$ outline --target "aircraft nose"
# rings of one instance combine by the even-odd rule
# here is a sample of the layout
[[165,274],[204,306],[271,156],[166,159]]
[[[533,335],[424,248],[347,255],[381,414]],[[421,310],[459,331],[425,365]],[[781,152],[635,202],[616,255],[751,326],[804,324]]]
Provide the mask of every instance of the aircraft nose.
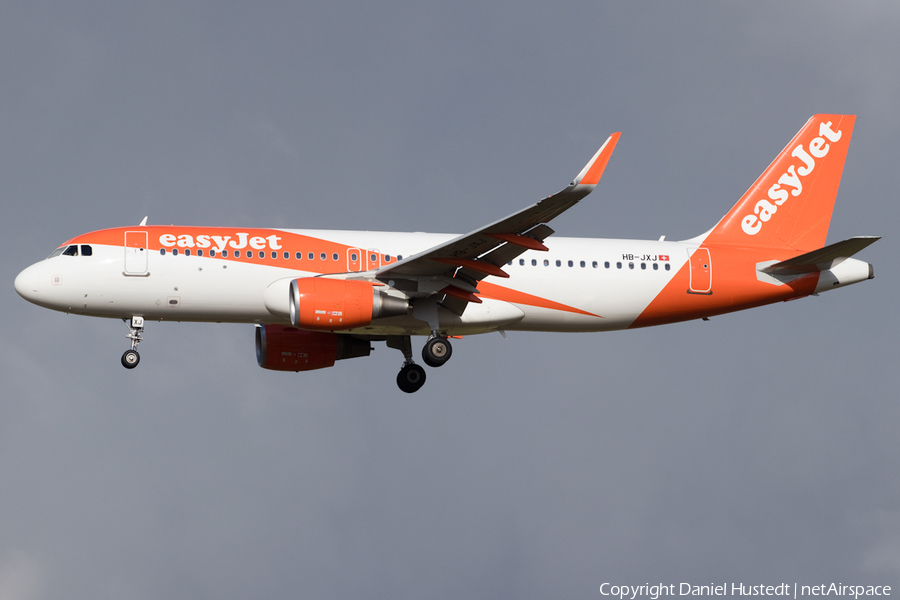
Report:
[[40,296],[40,290],[43,283],[41,275],[34,264],[19,273],[15,280],[14,285],[18,294],[30,302],[37,303]]

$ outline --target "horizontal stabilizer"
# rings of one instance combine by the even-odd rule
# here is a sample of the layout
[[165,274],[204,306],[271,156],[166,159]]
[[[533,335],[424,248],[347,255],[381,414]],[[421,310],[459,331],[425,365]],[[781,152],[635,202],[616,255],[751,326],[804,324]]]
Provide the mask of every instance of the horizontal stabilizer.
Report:
[[860,236],[847,239],[766,267],[759,270],[772,275],[779,274],[786,275],[824,271],[832,268],[880,239],[880,236]]

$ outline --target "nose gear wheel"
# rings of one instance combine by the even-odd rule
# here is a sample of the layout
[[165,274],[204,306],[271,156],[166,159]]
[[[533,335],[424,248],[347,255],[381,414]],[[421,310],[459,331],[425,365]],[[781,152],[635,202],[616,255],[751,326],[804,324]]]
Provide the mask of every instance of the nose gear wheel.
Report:
[[128,349],[122,356],[121,361],[123,366],[128,369],[133,369],[139,364],[140,360],[140,356],[138,352],[133,349]]

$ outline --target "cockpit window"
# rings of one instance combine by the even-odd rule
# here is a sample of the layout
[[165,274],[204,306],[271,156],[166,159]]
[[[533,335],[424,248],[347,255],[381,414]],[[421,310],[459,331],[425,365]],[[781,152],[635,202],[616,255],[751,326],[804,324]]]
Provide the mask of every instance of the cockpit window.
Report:
[[[79,256],[79,245],[69,245],[58,248],[51,253],[47,258],[53,258],[60,255],[69,256]],[[80,245],[81,250],[80,255],[83,256],[92,256],[92,247],[89,245]]]

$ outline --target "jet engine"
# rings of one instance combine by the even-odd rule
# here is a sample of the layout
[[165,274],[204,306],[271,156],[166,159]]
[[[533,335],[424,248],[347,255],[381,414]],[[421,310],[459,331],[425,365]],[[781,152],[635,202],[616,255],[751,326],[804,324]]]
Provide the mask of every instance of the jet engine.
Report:
[[302,278],[291,281],[289,296],[290,319],[295,328],[325,331],[346,330],[368,325],[374,319],[406,315],[409,308],[408,300],[391,296],[379,290],[371,283],[362,281],[320,278]]
[[344,335],[327,332],[298,330],[291,327],[280,325],[265,325],[256,328],[256,348],[258,364],[265,369],[285,371],[305,371],[331,367],[338,360],[370,355],[371,347],[368,341]]

